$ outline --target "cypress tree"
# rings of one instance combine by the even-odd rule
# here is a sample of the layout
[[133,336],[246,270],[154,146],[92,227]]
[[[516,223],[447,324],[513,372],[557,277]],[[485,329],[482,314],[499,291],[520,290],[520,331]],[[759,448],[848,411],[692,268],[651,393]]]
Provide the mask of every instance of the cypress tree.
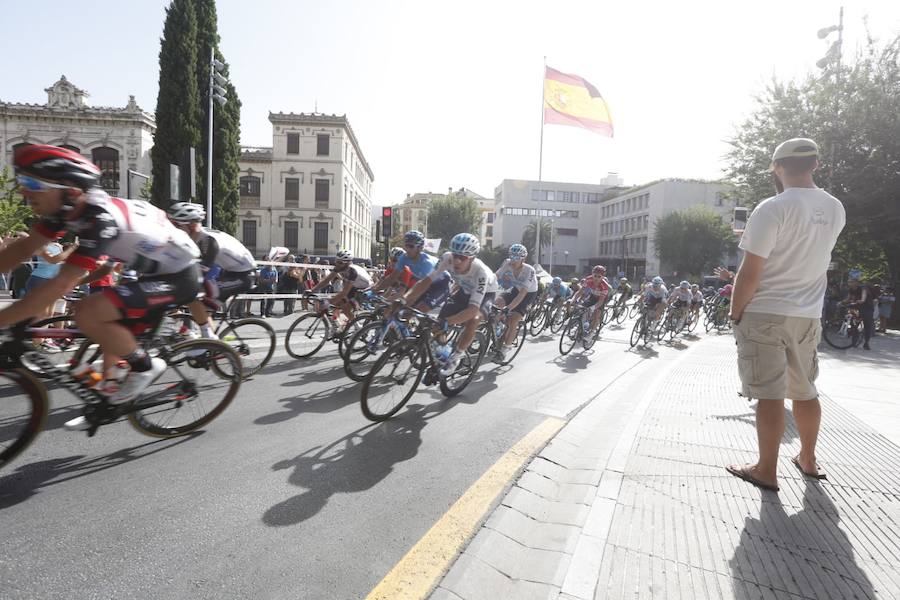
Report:
[[163,208],[170,204],[169,183],[169,164],[181,164],[185,153],[189,147],[198,148],[201,141],[201,118],[199,89],[197,79],[197,40],[198,26],[194,0],[173,0],[167,10],[159,58],[160,68],[156,116],[157,127],[151,152],[152,164],[152,203]]

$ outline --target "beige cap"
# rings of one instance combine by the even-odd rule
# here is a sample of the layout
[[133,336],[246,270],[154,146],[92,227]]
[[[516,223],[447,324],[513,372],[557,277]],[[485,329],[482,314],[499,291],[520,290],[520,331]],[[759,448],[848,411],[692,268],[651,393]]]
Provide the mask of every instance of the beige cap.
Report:
[[770,167],[774,167],[774,162],[777,160],[790,157],[797,157],[818,156],[819,152],[818,146],[813,140],[806,138],[793,138],[782,143],[777,147],[772,157],[772,163]]

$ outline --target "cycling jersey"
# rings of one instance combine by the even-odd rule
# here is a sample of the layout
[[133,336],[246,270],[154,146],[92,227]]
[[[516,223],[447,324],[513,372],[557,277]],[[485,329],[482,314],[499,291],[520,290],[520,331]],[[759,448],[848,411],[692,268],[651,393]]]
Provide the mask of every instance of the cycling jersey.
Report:
[[463,293],[469,296],[469,305],[480,306],[486,294],[490,293],[495,294],[497,290],[497,283],[493,272],[479,258],[474,258],[467,273],[461,273],[455,270],[452,252],[446,252],[442,256],[437,266],[427,277],[432,281],[436,281],[442,273],[449,272],[455,282]]
[[695,304],[701,304],[703,301],[703,294],[699,291],[692,293],[692,303]]
[[675,300],[687,303],[691,302],[693,296],[690,290],[684,290],[680,287],[674,289],[670,294]]
[[370,287],[372,284],[371,278],[365,269],[355,264],[350,263],[347,268],[341,271],[336,271],[341,280],[350,284],[355,289],[364,289]]
[[[400,271],[398,277],[399,280],[405,287],[409,288],[413,286],[415,282],[414,275],[408,266],[404,266]],[[391,275],[396,270],[394,266],[389,266],[384,273],[385,278]]]
[[538,284],[535,269],[530,265],[523,263],[517,276],[510,260],[506,259],[495,273],[499,288],[504,289],[516,288],[518,291],[523,289],[527,292],[538,292]]
[[86,193],[86,201],[79,216],[71,220],[65,220],[59,217],[49,217],[39,220],[34,229],[41,235],[51,238],[59,237],[68,230],[79,236],[79,247],[67,258],[66,263],[93,272],[109,258],[143,274],[158,275],[181,272],[199,259],[199,250],[187,233],[176,228],[169,220],[165,212],[146,202],[138,200],[125,200],[111,197],[102,190],[94,189]]
[[629,298],[633,295],[633,290],[629,283],[624,285],[620,284],[617,289],[618,293],[619,291],[623,297]]
[[597,277],[590,275],[584,281],[584,287],[589,290],[590,294],[593,296],[604,298],[609,295],[610,285],[608,281],[605,277]]
[[419,258],[414,261],[404,252],[397,260],[396,268],[401,269],[408,266],[416,280],[421,280],[428,276],[434,270],[438,263],[438,259],[424,252],[420,252]]
[[668,295],[668,291],[665,285],[661,284],[658,290],[654,289],[652,285],[646,286],[644,293],[644,298],[649,301],[650,300],[663,300],[667,299]]
[[200,239],[196,242],[201,252],[201,264],[210,269],[214,264],[219,266],[224,272],[244,272],[256,270],[257,266],[252,253],[244,247],[242,243],[227,233],[212,229],[203,228]]
[[550,286],[549,291],[549,297],[554,298],[558,297],[564,300],[570,298],[574,293],[568,285],[564,284],[560,284],[558,288],[554,288],[553,286]]

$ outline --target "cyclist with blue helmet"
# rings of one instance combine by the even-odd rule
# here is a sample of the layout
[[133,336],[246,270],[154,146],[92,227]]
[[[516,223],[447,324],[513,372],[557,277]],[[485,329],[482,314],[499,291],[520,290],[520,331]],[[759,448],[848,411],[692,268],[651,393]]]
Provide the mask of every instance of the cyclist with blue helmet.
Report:
[[496,279],[493,272],[476,256],[480,250],[480,243],[477,237],[468,233],[459,233],[450,240],[450,250],[443,254],[437,266],[428,276],[417,283],[405,296],[406,303],[413,306],[433,283],[446,273],[450,273],[458,288],[450,297],[440,311],[439,318],[452,325],[463,325],[464,329],[458,338],[456,350],[451,354],[441,372],[444,377],[454,374],[456,368],[475,336],[476,330],[482,319],[487,317],[497,289]]
[[657,321],[662,318],[662,313],[666,305],[665,301],[668,299],[668,291],[661,277],[656,275],[646,287],[643,293],[643,298],[645,305],[648,309],[653,311],[652,320]]
[[504,355],[504,360],[507,353],[511,351],[515,340],[518,326],[538,292],[538,283],[535,269],[524,262],[529,253],[523,244],[514,244],[509,247],[508,257],[501,265],[495,274],[500,289],[506,290],[498,299],[496,305],[500,308],[508,308],[508,321],[501,351]]
[[574,292],[560,277],[554,277],[551,281],[548,292],[549,298],[555,303],[568,300],[573,296]]
[[[438,263],[438,259],[424,252],[425,237],[422,232],[415,230],[410,230],[404,236],[403,252],[398,255],[392,272],[386,273],[385,277],[379,284],[379,288],[389,288],[395,285],[408,268],[412,275],[410,288],[416,283],[425,279],[433,272]],[[451,276],[446,274],[434,280],[415,306],[417,310],[427,312],[444,303],[450,294]]]
[[690,284],[686,279],[680,282],[679,286],[672,291],[667,300],[667,305],[671,307],[676,313],[678,317],[678,321],[676,327],[676,331],[680,331],[686,322],[688,314],[688,309],[693,299],[693,295],[690,289]]

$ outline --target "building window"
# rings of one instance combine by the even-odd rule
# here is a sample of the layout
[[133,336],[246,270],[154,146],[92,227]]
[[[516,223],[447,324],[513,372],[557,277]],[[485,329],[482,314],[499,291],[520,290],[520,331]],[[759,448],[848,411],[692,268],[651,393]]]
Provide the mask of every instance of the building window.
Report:
[[257,228],[256,222],[252,220],[244,220],[242,223],[242,242],[251,252],[255,254],[257,239],[256,240]]
[[259,177],[251,176],[244,176],[240,178],[239,191],[241,208],[258,208],[260,205],[260,199],[261,181]]
[[487,225],[486,228],[486,237],[492,237],[493,233],[493,226],[491,225]]
[[487,223],[491,224],[494,223],[495,214],[494,212],[490,212],[488,213],[487,214]]
[[111,195],[117,195],[119,190],[119,153],[116,149],[107,147],[100,147],[92,150],[92,160],[101,170],[100,186]]
[[330,134],[317,134],[317,156],[329,156],[330,139]]
[[328,222],[314,222],[314,254],[328,254]]
[[299,155],[300,151],[300,137],[299,133],[287,133],[287,154]]
[[285,208],[299,208],[299,178],[285,178]]
[[315,208],[329,208],[329,181],[324,179],[315,179]]
[[556,228],[556,234],[559,236],[577,236],[579,231],[575,228]]
[[296,221],[284,221],[284,246],[291,250],[292,252],[297,250],[299,245],[299,223]]

